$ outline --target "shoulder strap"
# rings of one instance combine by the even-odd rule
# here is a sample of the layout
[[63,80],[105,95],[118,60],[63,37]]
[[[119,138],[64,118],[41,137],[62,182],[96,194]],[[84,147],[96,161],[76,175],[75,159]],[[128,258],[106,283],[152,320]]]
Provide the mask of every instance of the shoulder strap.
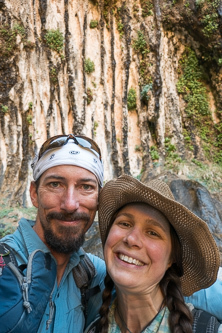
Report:
[[205,311],[195,309],[192,311],[193,317],[193,333],[217,333],[220,325],[220,323],[217,319],[216,317]]
[[12,249],[5,243],[1,243],[0,241],[0,275],[2,275],[2,271],[3,267],[4,267],[11,262],[16,267],[18,267],[17,261]]
[[85,254],[77,266],[73,268],[73,275],[75,282],[81,293],[81,300],[83,307],[84,315],[87,316],[87,305],[90,298],[99,292],[100,292],[100,288],[99,285],[96,286],[92,288],[88,288],[92,280],[95,275],[96,270],[94,265],[90,259],[87,254]]

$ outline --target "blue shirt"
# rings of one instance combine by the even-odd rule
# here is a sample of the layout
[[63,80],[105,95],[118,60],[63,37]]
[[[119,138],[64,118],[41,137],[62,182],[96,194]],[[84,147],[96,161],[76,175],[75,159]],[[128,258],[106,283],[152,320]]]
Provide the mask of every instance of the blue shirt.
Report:
[[[85,325],[85,320],[82,308],[80,291],[77,287],[74,280],[72,270],[79,263],[80,259],[84,254],[84,252],[81,248],[79,251],[72,254],[59,285],[55,284],[55,288],[52,297],[52,301],[54,306],[54,310],[51,324],[49,326],[48,330],[46,329],[46,325],[50,312],[50,307],[48,303],[39,328],[38,333],[82,333]],[[32,228],[35,222],[22,218],[19,223],[18,229],[11,235],[6,236],[0,241],[6,243],[15,250],[17,260],[19,265],[27,263],[29,254],[35,250],[40,249],[45,252],[49,252],[49,250]],[[105,275],[105,265],[103,260],[91,254],[88,254],[96,269],[96,273],[91,284],[91,287],[99,285],[101,290],[104,288],[103,283]],[[101,293],[99,293],[90,298],[88,305],[88,313],[86,325],[93,321],[98,314],[102,301]]]

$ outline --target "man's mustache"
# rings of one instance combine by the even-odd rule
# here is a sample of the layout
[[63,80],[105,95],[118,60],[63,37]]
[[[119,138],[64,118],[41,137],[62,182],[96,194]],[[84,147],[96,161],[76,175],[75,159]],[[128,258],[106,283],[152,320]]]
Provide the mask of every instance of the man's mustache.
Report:
[[70,222],[68,221],[73,221],[82,220],[88,222],[90,221],[90,219],[89,215],[85,213],[78,213],[80,212],[69,213],[71,214],[65,213],[52,212],[47,215],[47,220],[55,219]]

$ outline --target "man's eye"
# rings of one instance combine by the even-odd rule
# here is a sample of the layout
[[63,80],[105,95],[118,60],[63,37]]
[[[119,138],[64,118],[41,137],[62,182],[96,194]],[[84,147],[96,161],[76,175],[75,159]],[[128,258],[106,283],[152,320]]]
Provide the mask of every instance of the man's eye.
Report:
[[56,188],[60,185],[59,184],[58,182],[51,182],[50,185],[51,187]]
[[88,184],[83,184],[82,187],[84,190],[92,190],[93,188],[93,186]]

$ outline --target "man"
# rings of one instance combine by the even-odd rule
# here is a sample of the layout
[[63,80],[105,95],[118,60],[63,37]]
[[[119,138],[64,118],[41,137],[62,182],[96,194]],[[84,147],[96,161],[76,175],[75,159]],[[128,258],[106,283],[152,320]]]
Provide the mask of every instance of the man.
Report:
[[[22,218],[14,234],[7,236],[1,240],[11,246],[15,251],[18,264],[26,264],[31,253],[37,249],[50,253],[57,263],[57,281],[50,300],[41,321],[38,333],[77,333],[83,332],[84,327],[96,318],[101,304],[101,292],[90,298],[88,306],[88,314],[85,320],[81,302],[80,291],[75,284],[72,271],[78,264],[85,252],[80,248],[84,241],[84,235],[93,222],[97,208],[99,190],[103,184],[103,168],[100,150],[96,143],[87,137],[70,135],[55,136],[45,142],[36,156],[32,164],[34,181],[30,185],[30,194],[33,205],[37,208],[36,222]],[[93,255],[89,255],[96,268],[96,274],[92,282],[91,287],[98,285],[102,291],[105,272],[105,267],[103,261]],[[199,298],[195,305],[200,308],[206,309],[206,302],[202,302],[203,298]],[[187,302],[192,302],[192,297],[187,299]]]
[[[14,234],[5,237],[0,241],[6,243],[15,251],[18,264],[26,264],[31,253],[37,249],[49,252],[56,261],[57,267],[57,280],[53,292],[52,297],[47,306],[39,327],[38,332],[69,333],[83,332],[85,324],[80,292],[75,283],[72,270],[79,262],[84,253],[81,247],[84,241],[84,235],[93,222],[98,204],[98,193],[103,184],[103,166],[99,147],[94,141],[86,137],[70,135],[60,135],[47,140],[42,146],[39,153],[35,158],[32,165],[34,181],[30,184],[30,194],[33,205],[37,208],[36,222],[22,218]],[[96,274],[91,284],[91,288],[98,285],[102,291],[105,269],[103,261],[97,257],[89,255],[96,269]],[[101,292],[90,298],[88,305],[87,325],[94,319],[101,305]]]

